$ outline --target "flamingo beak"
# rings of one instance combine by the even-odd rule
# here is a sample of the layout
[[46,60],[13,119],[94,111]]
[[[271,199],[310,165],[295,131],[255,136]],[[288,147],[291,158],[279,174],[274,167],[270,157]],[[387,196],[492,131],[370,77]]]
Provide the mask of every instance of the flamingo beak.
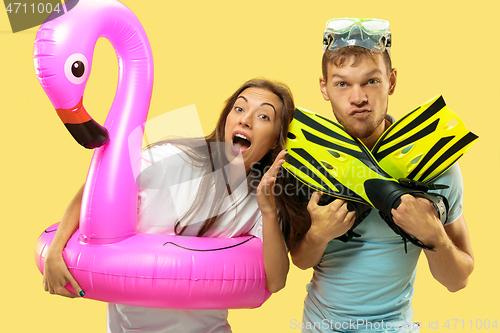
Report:
[[86,111],[83,105],[83,96],[80,101],[74,108],[68,109],[56,109],[58,115],[72,136],[78,143],[86,148],[91,149],[97,148],[109,142],[109,134],[106,128],[97,123]]

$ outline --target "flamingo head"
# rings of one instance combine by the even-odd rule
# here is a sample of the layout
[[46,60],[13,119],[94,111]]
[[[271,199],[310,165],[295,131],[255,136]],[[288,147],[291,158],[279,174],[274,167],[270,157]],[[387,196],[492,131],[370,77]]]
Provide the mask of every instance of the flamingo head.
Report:
[[37,77],[41,85],[57,112],[62,121],[73,136],[79,143],[87,148],[96,148],[108,142],[109,137],[106,129],[94,121],[88,114],[83,106],[83,95],[91,70],[93,53],[96,41],[90,37],[95,34],[87,33],[93,28],[84,24],[84,18],[78,15],[78,8],[85,3],[81,2],[75,9],[57,18],[42,24],[36,36],[34,46],[34,66]]

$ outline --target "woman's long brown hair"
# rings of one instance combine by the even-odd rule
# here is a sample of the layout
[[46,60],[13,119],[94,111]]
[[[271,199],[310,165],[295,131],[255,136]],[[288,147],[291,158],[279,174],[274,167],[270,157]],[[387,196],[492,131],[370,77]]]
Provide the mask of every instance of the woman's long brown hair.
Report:
[[[190,163],[196,167],[201,167],[205,174],[212,173],[219,170],[223,171],[228,162],[223,147],[225,140],[225,128],[227,116],[231,111],[238,96],[245,90],[249,88],[258,88],[266,90],[276,95],[282,102],[281,123],[277,144],[257,163],[253,166],[247,178],[249,186],[249,193],[256,191],[256,187],[250,185],[259,183],[267,167],[271,166],[279,152],[284,148],[289,124],[294,115],[295,107],[292,94],[288,86],[282,83],[260,78],[247,81],[236,90],[226,101],[215,128],[213,132],[203,138],[193,139],[173,139],[157,142],[147,147],[171,143],[182,149],[191,159]],[[200,210],[207,205],[211,207],[207,218],[198,232],[197,236],[203,236],[217,221],[220,216],[219,212],[224,198],[228,192],[225,172],[215,173],[223,176],[203,177],[195,198],[187,212],[176,220],[174,230],[180,236],[186,229]],[[215,189],[214,195],[205,195],[211,192]],[[233,206],[237,207],[238,203],[233,201]],[[204,140],[207,145],[199,143]],[[184,226],[180,227],[181,221]]]

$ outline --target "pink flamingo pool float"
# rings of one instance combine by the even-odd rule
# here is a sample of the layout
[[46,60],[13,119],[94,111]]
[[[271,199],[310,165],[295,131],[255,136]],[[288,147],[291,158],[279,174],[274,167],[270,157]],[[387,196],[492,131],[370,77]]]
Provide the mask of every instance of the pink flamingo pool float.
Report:
[[[137,17],[123,4],[114,0],[82,0],[77,3],[75,8],[58,18],[43,24],[37,33],[34,48],[34,62],[37,77],[61,119],[76,140],[88,148],[96,148],[90,165],[83,196],[79,228],[68,242],[63,252],[64,259],[71,273],[85,291],[85,298],[130,305],[165,308],[217,309],[258,307],[271,295],[265,288],[265,275],[261,241],[253,236],[229,239],[175,236],[156,234],[141,234],[136,232],[138,189],[133,171],[139,169],[142,140],[142,135],[130,135],[135,129],[142,126],[146,120],[151,98],[153,81],[153,59],[147,35]],[[100,125],[89,116],[83,105],[84,90],[91,70],[94,47],[99,37],[107,38],[116,50],[119,66],[119,78],[114,100],[104,125]],[[44,231],[36,243],[35,257],[38,268],[43,274],[43,258],[57,228],[56,223]],[[67,288],[73,291],[68,283]]]

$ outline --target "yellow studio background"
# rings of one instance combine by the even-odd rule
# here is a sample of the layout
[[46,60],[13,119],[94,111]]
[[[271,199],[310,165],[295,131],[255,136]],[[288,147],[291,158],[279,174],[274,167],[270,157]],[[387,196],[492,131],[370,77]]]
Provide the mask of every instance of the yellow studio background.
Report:
[[[498,101],[500,69],[498,57],[498,0],[479,0],[471,2],[439,1],[279,1],[257,0],[245,2],[231,1],[155,1],[123,0],[140,19],[149,37],[155,61],[155,79],[150,118],[187,105],[196,104],[205,133],[213,128],[224,100],[246,79],[263,76],[284,81],[292,88],[298,105],[332,117],[329,104],[322,99],[318,88],[322,37],[325,22],[330,18],[344,16],[384,18],[390,20],[393,37],[392,58],[399,75],[396,92],[390,99],[389,112],[397,118],[435,95],[443,94],[448,104],[481,139],[460,162],[465,186],[465,212],[476,257],[476,267],[466,289],[452,295],[430,276],[425,256],[421,256],[414,300],[414,320],[423,323],[422,332],[447,332],[453,330],[453,319],[461,320],[453,331],[482,331],[475,326],[488,320],[500,324],[498,278],[498,237],[500,230],[498,214],[500,155],[497,140],[499,118]],[[2,113],[2,226],[0,231],[1,287],[1,332],[105,332],[107,307],[101,302],[52,296],[42,290],[42,278],[33,260],[33,248],[38,235],[49,225],[59,220],[71,198],[85,179],[92,152],[77,145],[61,123],[36,78],[33,67],[32,51],[36,28],[12,35],[6,13],[0,14],[0,109]],[[312,273],[291,267],[287,287],[258,309],[230,311],[229,320],[234,332],[295,332],[291,320],[300,321],[306,284]],[[85,107],[96,120],[103,123],[113,98],[117,76],[117,64],[114,52],[107,41],[101,40],[97,45],[92,73],[85,93]],[[451,329],[443,328],[449,318]]]

